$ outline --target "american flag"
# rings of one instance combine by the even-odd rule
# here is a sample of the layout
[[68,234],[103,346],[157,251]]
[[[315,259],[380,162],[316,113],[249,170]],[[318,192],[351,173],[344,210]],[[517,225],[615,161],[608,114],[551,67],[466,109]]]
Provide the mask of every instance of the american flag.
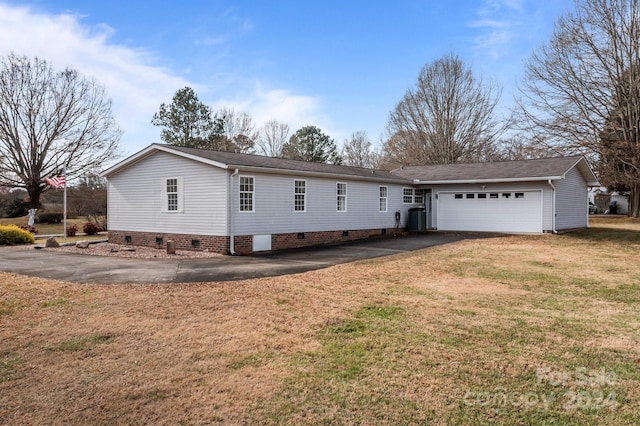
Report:
[[59,176],[50,178],[45,178],[45,182],[53,188],[57,188],[63,186],[66,182],[64,174],[63,176]]

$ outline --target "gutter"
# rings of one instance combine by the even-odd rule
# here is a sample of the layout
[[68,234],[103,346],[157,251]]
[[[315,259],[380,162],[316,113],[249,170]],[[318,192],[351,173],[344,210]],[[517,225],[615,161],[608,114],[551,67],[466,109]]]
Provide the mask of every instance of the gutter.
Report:
[[239,169],[236,168],[234,172],[229,176],[228,204],[228,212],[229,234],[230,254],[233,255],[235,254],[234,234],[233,229],[233,215],[234,211],[233,207],[234,193],[234,177],[238,175]]
[[548,179],[548,183],[552,190],[552,213],[553,211],[552,218],[552,233],[555,234],[557,233],[556,228],[556,189],[554,185],[553,184],[551,179]]
[[435,180],[431,181],[427,180],[424,181],[417,179],[412,180],[414,184],[428,185],[451,184],[471,184],[494,183],[503,183],[524,182],[545,181],[549,182],[553,179],[562,179],[562,176],[551,176],[547,177],[534,177],[512,178],[479,179],[470,179],[448,180]]

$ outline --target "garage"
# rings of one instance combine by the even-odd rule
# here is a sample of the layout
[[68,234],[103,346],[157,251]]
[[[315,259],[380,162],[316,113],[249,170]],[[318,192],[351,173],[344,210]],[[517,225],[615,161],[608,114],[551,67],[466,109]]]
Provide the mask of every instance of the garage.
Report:
[[528,191],[470,192],[463,191],[457,192],[438,192],[437,229],[451,231],[467,231],[513,233],[542,233],[543,226],[542,191],[538,190]]

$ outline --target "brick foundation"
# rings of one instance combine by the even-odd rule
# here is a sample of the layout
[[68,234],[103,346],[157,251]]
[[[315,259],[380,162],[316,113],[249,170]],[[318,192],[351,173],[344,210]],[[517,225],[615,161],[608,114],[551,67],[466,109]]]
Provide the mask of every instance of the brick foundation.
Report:
[[308,232],[297,233],[272,234],[272,250],[280,250],[315,246],[363,239],[380,236],[384,234],[390,236],[399,233],[395,228],[389,229],[370,229],[364,230],[332,231]]
[[[217,253],[230,254],[230,238],[222,236],[212,236],[185,234],[152,233],[127,231],[110,231],[108,233],[109,242],[114,244],[154,247],[160,249],[166,249],[167,240],[171,240],[175,243],[176,249],[201,251],[206,250]],[[404,231],[404,229],[398,230],[394,228],[387,229],[349,230],[271,234],[271,249],[275,251],[330,244],[357,240],[384,235],[392,236]],[[253,235],[235,235],[234,240],[234,249],[236,254],[243,255],[251,254],[253,250]]]
[[175,244],[176,249],[187,250],[207,251],[223,254],[229,254],[229,237],[221,236],[209,236],[203,235],[181,234],[153,233],[126,231],[114,231],[108,230],[108,241],[115,244],[154,247],[160,249],[166,249],[167,240],[172,240]]

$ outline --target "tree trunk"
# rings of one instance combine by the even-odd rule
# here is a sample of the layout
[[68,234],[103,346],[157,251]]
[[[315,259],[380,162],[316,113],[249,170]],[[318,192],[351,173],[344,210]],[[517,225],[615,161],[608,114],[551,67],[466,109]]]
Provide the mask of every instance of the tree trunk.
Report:
[[633,185],[632,184],[629,199],[629,203],[628,216],[637,218],[640,217],[640,183],[637,183]]
[[42,190],[39,184],[35,183],[36,184],[30,184],[26,187],[29,198],[29,207],[39,209],[41,206],[40,200],[40,196],[42,192]]

